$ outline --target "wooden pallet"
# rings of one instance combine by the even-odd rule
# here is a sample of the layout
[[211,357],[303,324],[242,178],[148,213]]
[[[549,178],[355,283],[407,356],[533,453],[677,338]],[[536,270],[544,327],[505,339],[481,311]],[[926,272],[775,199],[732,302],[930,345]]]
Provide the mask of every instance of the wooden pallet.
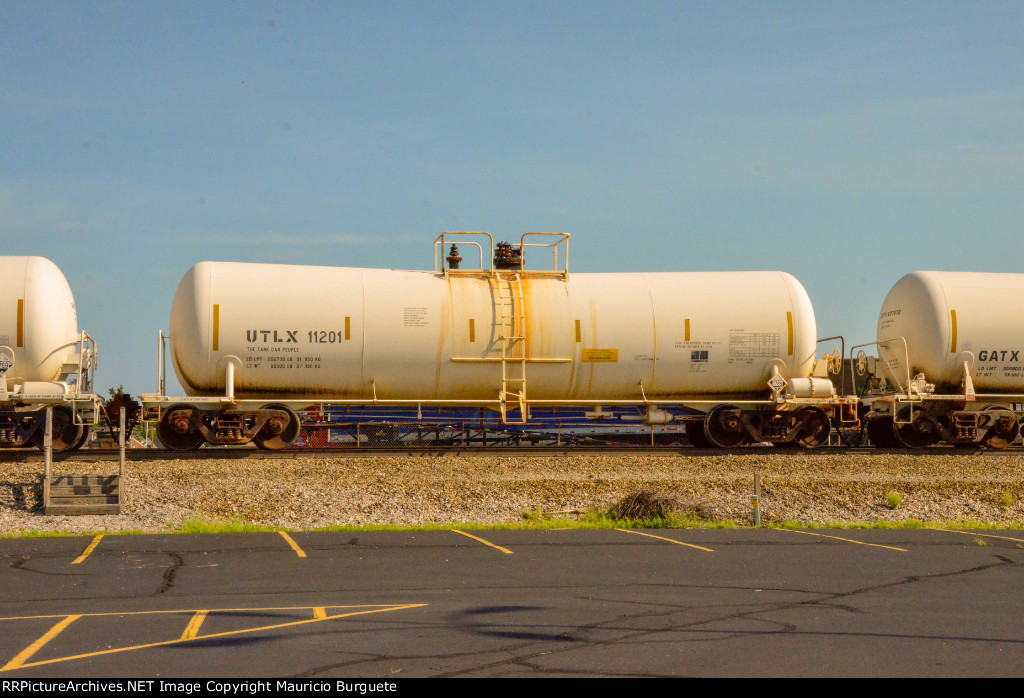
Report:
[[44,478],[44,515],[104,515],[121,513],[120,494],[120,475],[93,475],[63,475]]

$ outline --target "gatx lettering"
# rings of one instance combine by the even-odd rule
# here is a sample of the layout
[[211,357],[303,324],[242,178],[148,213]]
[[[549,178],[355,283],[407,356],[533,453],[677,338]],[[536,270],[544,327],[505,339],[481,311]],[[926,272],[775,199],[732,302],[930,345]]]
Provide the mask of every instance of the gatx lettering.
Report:
[[297,336],[298,330],[294,331],[286,330],[246,330],[246,336],[248,343],[255,343],[259,341],[263,343],[298,343]]
[[1019,350],[983,350],[979,352],[978,360],[983,362],[988,361],[999,361],[1006,362],[1008,355],[1010,361],[1019,361]]

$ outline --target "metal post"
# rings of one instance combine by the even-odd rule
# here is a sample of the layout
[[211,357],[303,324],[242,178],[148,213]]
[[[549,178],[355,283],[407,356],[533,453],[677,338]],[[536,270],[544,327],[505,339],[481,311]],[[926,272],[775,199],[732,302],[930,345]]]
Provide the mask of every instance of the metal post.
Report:
[[52,416],[53,410],[52,406],[47,406],[46,411],[44,435],[44,511],[50,500],[50,488],[52,457]]
[[158,384],[157,389],[160,396],[166,396],[165,370],[165,348],[164,335],[162,330],[160,330],[158,340]]
[[760,492],[760,475],[755,473],[754,480],[754,494],[752,498],[753,506],[753,512],[754,526],[758,528],[761,524],[760,510],[759,506]]
[[119,479],[118,483],[119,501],[123,501],[124,491],[125,448],[126,446],[125,438],[126,420],[126,409],[123,405],[120,409],[119,434]]

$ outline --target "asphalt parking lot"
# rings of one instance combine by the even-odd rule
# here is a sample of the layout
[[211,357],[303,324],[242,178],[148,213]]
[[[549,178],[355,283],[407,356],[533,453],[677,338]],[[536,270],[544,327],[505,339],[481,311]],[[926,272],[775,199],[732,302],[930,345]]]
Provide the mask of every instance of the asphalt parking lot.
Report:
[[1024,673],[1023,531],[921,530],[656,529],[644,530],[453,531],[101,536],[0,540],[0,677],[331,677],[515,676],[1016,676]]

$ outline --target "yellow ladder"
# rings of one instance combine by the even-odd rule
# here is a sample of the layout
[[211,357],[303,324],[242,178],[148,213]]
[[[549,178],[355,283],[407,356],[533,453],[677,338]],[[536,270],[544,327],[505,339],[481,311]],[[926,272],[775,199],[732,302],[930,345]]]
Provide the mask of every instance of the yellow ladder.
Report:
[[[496,290],[495,301],[497,306],[495,314],[501,350],[502,383],[499,395],[502,423],[526,423],[529,417],[526,393],[526,331],[524,298],[521,278],[519,272],[505,272],[495,271]],[[509,404],[519,411],[519,419],[510,419]]]

